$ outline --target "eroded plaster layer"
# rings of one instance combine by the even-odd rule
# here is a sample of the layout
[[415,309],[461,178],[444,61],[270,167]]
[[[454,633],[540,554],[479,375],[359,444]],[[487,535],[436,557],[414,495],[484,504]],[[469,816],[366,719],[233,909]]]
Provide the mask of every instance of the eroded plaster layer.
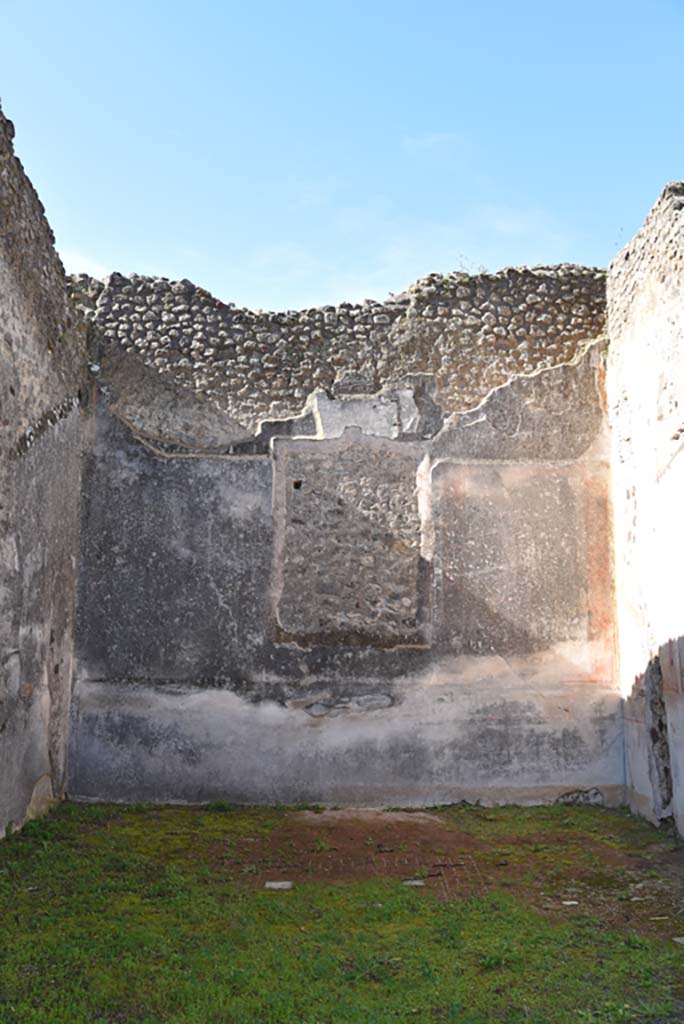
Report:
[[[603,408],[601,318],[593,338],[571,345],[570,359],[527,376],[513,376],[465,411],[447,404],[431,373],[412,373],[371,393],[315,390],[301,397],[294,419],[259,421],[259,443],[219,443],[220,411],[211,422],[214,441],[199,432],[203,420],[182,403],[151,423],[149,410],[168,389],[167,377],[150,366],[143,392],[136,390],[141,355],[126,350],[98,361],[94,444],[86,459],[78,638],[79,680],[74,704],[69,792],[82,798],[184,800],[234,799],[418,805],[460,799],[547,801],[596,786],[606,802],[620,802],[623,780],[621,705],[614,678],[605,418]],[[466,361],[452,369],[453,380],[476,375]],[[197,395],[195,388],[175,383],[175,396]],[[488,351],[478,355],[480,376],[487,373]]]
[[[67,284],[42,207],[12,149],[13,127],[0,113],[0,832],[43,809],[68,788],[82,799],[198,801],[218,800],[422,805],[463,799],[489,802],[622,801],[625,782],[632,807],[657,822],[672,813],[684,832],[684,640],[679,593],[684,557],[679,535],[684,481],[684,184],[668,185],[641,230],[609,268],[607,328],[604,272],[575,266],[514,268],[494,274],[431,275],[389,300],[276,313],[248,311],[220,301],[190,282],[114,274],[101,283],[82,274]],[[619,619],[619,676],[614,667],[614,594]],[[609,483],[611,470],[617,585],[614,580]],[[87,339],[91,379],[83,389]]]
[[[584,794],[609,806],[623,802],[620,696],[563,674],[549,674],[548,666],[506,662],[495,657],[485,664],[446,662],[422,675],[405,675],[392,686],[393,703],[366,706],[359,700],[329,698],[331,710],[324,715],[315,704],[248,701],[231,692],[103,682],[80,684],[75,699],[76,740],[71,757],[72,786],[79,797],[88,800],[198,802],[220,799],[256,803],[322,803],[353,806],[427,806],[464,800],[489,804],[512,803],[529,804],[582,799]],[[365,688],[381,694],[388,684],[367,679]]]
[[78,401],[85,363],[85,329],[66,297],[66,281],[42,207],[13,150],[13,126],[0,114],[0,836],[10,826],[17,826],[63,794],[72,678],[74,604],[78,549],[82,424]]
[[565,651],[573,660],[582,662],[598,684],[612,685],[613,665],[609,641],[612,628],[612,579],[609,547],[604,543],[609,531],[608,491],[605,467],[599,464],[515,464],[495,462],[469,466],[444,461],[437,465],[433,474],[435,550],[435,629],[451,650],[472,655],[536,655],[553,650],[560,658]]
[[[92,322],[100,347],[98,358],[122,415],[149,436],[170,426],[170,417],[158,408],[169,403],[170,389],[181,388],[185,413],[197,412],[196,446],[238,444],[258,434],[261,421],[301,416],[308,397],[319,391],[331,397],[374,394],[384,388],[400,386],[415,374],[432,378],[436,403],[444,413],[470,408],[511,377],[573,360],[585,345],[603,333],[605,313],[605,274],[599,270],[566,265],[557,267],[513,268],[494,274],[429,276],[388,301],[277,313],[254,312],[223,303],[190,282],[112,274],[104,283],[82,276],[71,280],[74,297]],[[223,414],[216,436],[203,420],[218,424],[216,409]]]
[[[612,432],[613,499],[615,512],[616,581],[621,679],[626,702],[627,779],[633,807],[656,821],[673,809],[680,831],[684,830],[684,675],[679,654],[684,633],[680,583],[684,576],[684,548],[680,540],[684,485],[684,183],[667,186],[636,237],[617,256],[609,269],[608,294],[610,344],[607,376]],[[672,773],[671,806],[663,776],[667,771]],[[670,764],[664,763],[663,729],[668,738]]]

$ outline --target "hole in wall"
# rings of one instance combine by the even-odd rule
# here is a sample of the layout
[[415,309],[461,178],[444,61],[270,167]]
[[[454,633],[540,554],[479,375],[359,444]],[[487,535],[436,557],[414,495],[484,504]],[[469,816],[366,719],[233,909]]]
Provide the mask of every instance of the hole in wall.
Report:
[[296,490],[300,490],[302,486],[303,481],[300,479],[298,480],[293,480],[292,485],[293,483],[293,488]]

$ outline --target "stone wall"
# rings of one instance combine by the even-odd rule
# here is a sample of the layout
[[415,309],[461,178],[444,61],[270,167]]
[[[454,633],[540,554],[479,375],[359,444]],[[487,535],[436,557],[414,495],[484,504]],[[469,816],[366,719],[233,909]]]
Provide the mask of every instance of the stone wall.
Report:
[[81,442],[82,432],[79,395],[85,363],[85,328],[67,299],[65,276],[40,202],[13,151],[13,125],[0,113],[0,836],[10,826],[16,826],[63,794],[72,674],[74,603],[78,552]]
[[[191,283],[114,274],[103,283],[82,275],[66,282],[42,208],[12,149],[12,125],[0,118],[0,835],[65,793],[84,799],[197,801],[214,800],[426,805],[463,799],[487,801],[624,800],[656,822],[672,812],[684,832],[684,636],[679,595],[684,559],[678,534],[684,488],[684,184],[668,186],[639,233],[610,266],[606,326],[605,273],[572,266],[509,269],[496,274],[430,276],[390,300],[277,314],[227,306]],[[615,661],[615,595],[619,628],[619,671]]]
[[684,488],[684,183],[667,186],[642,228],[611,264],[608,281],[610,348],[608,383],[613,442],[613,465],[620,669],[623,691],[627,699],[625,715],[628,790],[633,808],[657,821],[673,809],[680,831],[684,831],[684,616],[680,585],[684,577],[684,547],[681,536]]
[[[307,398],[318,392],[337,399],[358,393],[368,395],[412,381],[414,375],[428,375],[436,405],[444,414],[474,407],[493,389],[517,374],[527,374],[572,360],[582,346],[602,332],[605,318],[605,273],[569,265],[552,268],[511,268],[498,274],[429,276],[389,301],[279,313],[254,312],[222,303],[190,282],[111,275],[104,285],[83,275],[72,282],[74,297],[98,329],[108,384],[115,394],[119,413],[152,434],[148,404],[165,405],[173,392],[183,404],[181,419],[193,408],[198,419],[211,418],[211,428],[201,423],[190,447],[225,448],[266,432],[268,422],[302,416]],[[181,442],[168,416],[155,426],[160,434]]]
[[614,676],[608,449],[603,393],[605,274],[566,266],[428,278],[388,302],[277,314],[255,313],[224,305],[190,283],[114,276],[103,284],[84,277],[72,281],[73,293],[91,324],[96,381],[94,444],[85,461],[76,685],[70,763],[70,794],[86,799],[199,801],[212,799],[418,805],[466,799],[524,802],[590,798],[619,803],[624,792],[621,703]]

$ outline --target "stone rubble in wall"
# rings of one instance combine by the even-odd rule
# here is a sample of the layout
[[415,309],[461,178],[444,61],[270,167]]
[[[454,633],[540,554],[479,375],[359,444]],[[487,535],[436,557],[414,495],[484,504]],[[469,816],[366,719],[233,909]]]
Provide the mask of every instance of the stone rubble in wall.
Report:
[[608,313],[611,324],[611,337],[622,337],[632,314],[632,306],[642,293],[644,280],[651,278],[664,284],[668,282],[673,289],[679,289],[684,278],[684,182],[667,185],[641,228],[630,242],[615,257],[610,266],[610,287],[608,295]]
[[228,415],[255,433],[262,419],[298,416],[310,394],[320,390],[331,396],[369,395],[418,373],[435,376],[437,402],[450,412],[474,407],[493,389],[512,377],[573,360],[585,343],[603,334],[605,315],[605,272],[565,264],[557,267],[512,268],[493,274],[433,274],[417,282],[406,292],[382,302],[347,303],[299,311],[275,312],[252,311],[223,303],[190,282],[113,274],[103,283],[81,274],[71,279],[71,295],[92,324],[106,364],[107,352],[131,353],[159,372],[173,385],[201,393]]
[[[0,446],[13,453],[44,420],[79,390],[85,365],[85,331],[82,318],[67,298],[65,272],[54,247],[54,236],[45,216],[42,204],[14,151],[14,125],[0,110],[0,283],[4,298],[18,291],[23,297],[23,305],[10,301],[3,308],[1,322],[5,344],[0,353]],[[35,346],[29,340],[33,335]]]
[[10,453],[13,457],[17,457],[27,453],[44,433],[51,427],[67,417],[71,411],[79,406],[80,400],[78,396],[69,396],[53,408],[44,413],[41,417],[28,427],[18,440]]
[[86,326],[67,296],[65,275],[41,201],[14,152],[14,126],[0,111],[0,834],[41,812],[64,794],[69,710],[72,692],[73,643],[81,481],[82,425],[76,409],[86,367]]
[[385,710],[394,704],[394,699],[389,693],[367,693],[353,697],[341,697],[337,699],[325,700],[320,700],[304,705],[304,710],[310,717],[317,718],[327,717],[332,718],[353,713],[366,713],[381,710]]
[[283,553],[277,612],[279,625],[287,636],[307,639],[322,636],[352,639],[370,634],[380,643],[420,642],[420,515],[416,495],[417,453],[406,448],[403,456],[391,455],[385,444],[360,445],[347,435],[325,452],[312,445],[284,449],[277,457],[285,517],[278,525]]

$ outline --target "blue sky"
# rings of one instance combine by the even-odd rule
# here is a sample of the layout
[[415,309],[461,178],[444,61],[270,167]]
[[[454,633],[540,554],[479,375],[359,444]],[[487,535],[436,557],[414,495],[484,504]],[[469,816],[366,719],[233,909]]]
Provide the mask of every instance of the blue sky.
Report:
[[175,2],[0,0],[0,95],[6,115],[16,121],[16,148],[43,200],[67,268],[101,275],[113,270],[190,278],[225,300],[260,308],[288,308],[387,295],[429,272],[569,261],[603,266],[632,237],[666,181],[684,178],[684,0],[493,1],[361,2]]

